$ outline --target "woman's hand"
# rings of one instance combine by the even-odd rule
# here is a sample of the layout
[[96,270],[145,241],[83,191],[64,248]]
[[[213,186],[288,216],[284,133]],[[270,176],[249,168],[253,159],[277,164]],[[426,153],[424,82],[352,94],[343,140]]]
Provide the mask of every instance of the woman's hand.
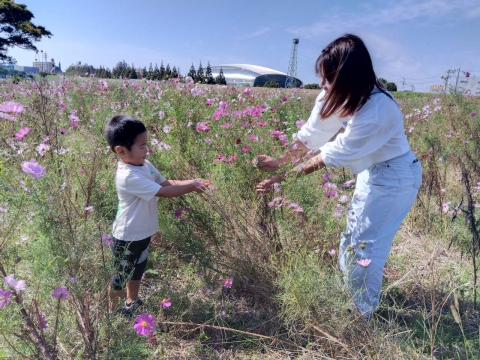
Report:
[[193,181],[193,184],[195,187],[194,191],[198,193],[202,193],[211,185],[211,181],[203,179],[198,179]]
[[260,170],[270,172],[276,171],[281,168],[280,167],[281,165],[280,161],[272,157],[265,155],[258,155],[253,161],[253,165],[260,169]]
[[273,185],[273,184],[282,182],[283,180],[284,175],[275,175],[269,177],[261,182],[257,184],[256,189],[257,192],[262,193],[266,193],[270,192]]

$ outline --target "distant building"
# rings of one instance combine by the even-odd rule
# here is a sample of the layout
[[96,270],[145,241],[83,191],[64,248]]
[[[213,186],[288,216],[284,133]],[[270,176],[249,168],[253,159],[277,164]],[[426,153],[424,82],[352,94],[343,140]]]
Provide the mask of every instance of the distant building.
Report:
[[37,74],[39,73],[39,69],[37,67],[23,66],[15,65],[17,64],[0,63],[0,66],[8,70],[15,70],[20,72],[24,72],[28,74]]
[[[256,65],[242,64],[227,64],[225,65],[219,65],[211,66],[212,74],[214,78],[219,74],[221,67],[227,83],[227,84],[237,86],[262,86],[269,81],[276,81],[281,87],[285,87],[286,80],[288,76],[287,74],[276,70]],[[300,86],[304,84],[299,79],[295,78],[295,82]]]
[[444,86],[442,85],[432,85],[430,88],[430,92],[433,93],[443,93],[444,91]]
[[480,78],[475,76],[470,76],[468,77],[464,76],[458,78],[458,82],[456,88],[457,92],[465,94],[474,95],[480,95]]
[[35,67],[39,69],[39,72],[51,72],[52,70],[55,66],[55,62],[53,58],[49,62],[45,61],[37,61],[33,62],[33,67]]

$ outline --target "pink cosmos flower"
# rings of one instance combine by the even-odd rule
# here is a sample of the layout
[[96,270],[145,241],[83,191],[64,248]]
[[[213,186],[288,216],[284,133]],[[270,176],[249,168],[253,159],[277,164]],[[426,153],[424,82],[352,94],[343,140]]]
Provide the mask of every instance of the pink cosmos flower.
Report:
[[253,90],[250,88],[246,88],[243,92],[243,94],[248,96],[252,94]]
[[50,146],[43,143],[40,143],[36,148],[37,152],[43,157],[45,154],[50,148]]
[[0,105],[0,111],[10,113],[21,113],[25,111],[25,109],[23,105],[19,103],[13,102],[5,102],[1,104]]
[[451,202],[446,202],[448,203],[444,203],[442,206],[442,211],[443,213],[447,213],[449,210]]
[[348,202],[348,196],[346,195],[342,195],[339,199],[338,201],[341,203],[344,203]]
[[264,122],[260,122],[258,125],[259,127],[263,127],[267,125],[269,123],[266,121],[262,121]]
[[109,234],[103,234],[101,238],[102,241],[105,245],[110,247],[113,243],[113,240],[111,235]]
[[296,125],[298,129],[301,129],[302,127],[306,122],[305,120],[298,120],[297,122],[296,120]]
[[147,336],[154,331],[155,327],[155,317],[152,315],[144,313],[143,313],[135,319],[135,325],[133,326],[138,335]]
[[21,291],[25,289],[26,287],[25,281],[23,280],[18,280],[18,281],[14,279],[13,274],[11,274],[4,277],[4,281],[9,285],[14,288],[15,291]]
[[281,189],[278,183],[274,183],[273,185],[274,189],[274,191],[278,192],[278,191],[282,190]]
[[181,209],[177,209],[174,211],[174,215],[176,218],[180,218],[182,215],[182,209],[180,208]]
[[209,248],[210,246],[211,248],[212,243],[211,242],[207,242],[204,246],[205,249]]
[[201,122],[197,124],[196,129],[197,132],[209,132],[209,128],[208,127],[205,123]]
[[343,185],[342,183],[342,187],[349,187],[355,184],[355,180],[353,179],[348,181],[346,181]]
[[163,300],[159,302],[163,309],[165,309],[171,306],[171,303],[170,298],[166,298],[166,299],[164,298]]
[[248,146],[246,146],[242,148],[241,151],[243,153],[250,151],[252,149]]
[[328,174],[325,174],[322,176],[323,180],[328,180],[332,178],[334,176],[330,173],[326,173]]
[[12,292],[9,290],[0,289],[0,308],[2,308],[6,305],[8,305],[11,301],[11,296]]
[[371,259],[360,259],[362,260],[357,260],[357,264],[362,265],[360,266],[366,267],[371,263]]
[[165,133],[169,133],[170,131],[170,126],[166,125],[164,125],[163,128],[163,132]]
[[208,106],[212,106],[210,105],[214,104],[215,100],[213,99],[207,99],[206,104],[204,105]]
[[87,207],[86,206],[84,210],[86,211],[89,211],[93,210],[94,207],[92,206],[88,206]]
[[23,172],[28,174],[35,178],[39,178],[45,175],[45,170],[42,166],[37,163],[35,159],[32,159],[28,162],[23,162],[21,166]]
[[220,124],[220,128],[227,129],[231,127],[231,124],[229,123],[225,123],[221,125]]
[[227,288],[231,288],[232,287],[233,279],[234,278],[227,278],[228,279],[224,279],[222,282],[223,287]]
[[22,128],[16,133],[15,138],[18,140],[20,140],[31,131],[31,129],[27,127],[23,128]]
[[470,115],[471,118],[474,118],[476,115],[475,111],[474,113],[473,111]]
[[330,249],[329,251],[328,249],[328,254],[332,255],[332,256],[336,254],[336,250],[334,249]]
[[258,141],[259,139],[257,135],[249,135],[248,138],[248,140]]
[[212,143],[212,139],[208,138],[207,137],[204,141],[208,144],[211,144]]
[[237,143],[235,144],[240,144],[242,142],[241,138],[237,138],[235,142]]
[[67,134],[66,133],[66,131],[63,127],[61,130],[60,128],[60,133],[63,135]]
[[69,295],[69,291],[65,288],[64,287],[60,287],[53,290],[52,295],[55,299],[62,301],[67,299]]
[[61,103],[60,106],[61,109],[65,109],[66,107],[67,106],[63,103]]

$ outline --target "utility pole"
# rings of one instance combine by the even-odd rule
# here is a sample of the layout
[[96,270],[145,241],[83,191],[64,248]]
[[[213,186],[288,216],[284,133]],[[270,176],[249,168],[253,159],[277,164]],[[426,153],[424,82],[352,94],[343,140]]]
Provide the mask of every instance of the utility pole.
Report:
[[448,81],[451,76],[450,74],[454,74],[457,70],[449,70],[451,69],[447,70],[447,75],[440,78],[444,79],[445,83],[444,93],[446,94],[447,92]]
[[404,90],[405,80],[405,78],[403,78],[402,87],[402,92]]
[[459,77],[460,71],[460,67],[457,72],[456,82],[455,89],[455,93],[457,92],[457,88]]

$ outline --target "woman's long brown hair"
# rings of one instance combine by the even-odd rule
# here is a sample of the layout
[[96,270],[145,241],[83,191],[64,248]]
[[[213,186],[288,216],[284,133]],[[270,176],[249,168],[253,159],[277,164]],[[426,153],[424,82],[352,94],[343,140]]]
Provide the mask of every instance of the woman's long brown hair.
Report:
[[330,43],[322,52],[316,61],[315,68],[316,74],[322,78],[322,82],[328,81],[331,85],[331,90],[329,90],[323,99],[325,103],[320,113],[320,119],[324,119],[336,113],[338,116],[343,117],[351,116],[363,106],[369,98],[375,86],[393,100],[390,94],[387,93],[383,85],[377,78],[374,71],[372,61],[368,51],[364,43],[358,36],[347,34]]

